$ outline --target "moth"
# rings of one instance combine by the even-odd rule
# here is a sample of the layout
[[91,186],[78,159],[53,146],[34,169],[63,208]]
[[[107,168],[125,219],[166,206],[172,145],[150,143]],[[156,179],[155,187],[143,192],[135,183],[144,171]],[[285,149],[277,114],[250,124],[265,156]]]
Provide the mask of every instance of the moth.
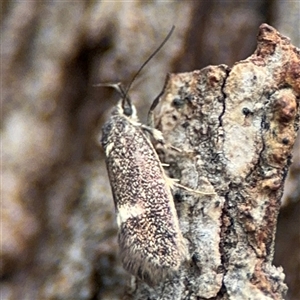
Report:
[[[140,68],[133,78],[125,92],[121,84],[98,84],[98,86],[110,86],[117,89],[121,97],[110,118],[103,126],[101,143],[105,151],[106,163],[115,206],[117,221],[119,229],[118,238],[121,259],[124,267],[128,272],[152,286],[174,276],[188,256],[188,251],[186,243],[179,226],[179,222],[171,191],[172,186],[176,185],[190,192],[201,194],[210,195],[215,193],[195,191],[179,184],[167,177],[159,158],[148,136],[149,132],[157,142],[164,144],[164,140],[161,132],[151,126],[140,124],[135,107],[128,96],[128,91],[132,83],[143,68],[162,47],[169,38],[174,30],[174,26],[161,44]],[[148,116],[148,123],[151,124],[153,112],[159,101],[161,94],[155,99],[150,108]]]
[[187,256],[187,246],[180,230],[179,223],[172,196],[170,182],[165,173],[159,158],[147,134],[150,130],[154,138],[162,142],[162,135],[160,131],[141,124],[138,119],[135,106],[131,102],[121,85],[115,85],[122,97],[109,119],[102,128],[102,136],[101,143],[105,152],[107,169],[113,195],[119,231],[118,238],[121,259],[124,267],[128,272],[152,286],[172,276],[178,269]]

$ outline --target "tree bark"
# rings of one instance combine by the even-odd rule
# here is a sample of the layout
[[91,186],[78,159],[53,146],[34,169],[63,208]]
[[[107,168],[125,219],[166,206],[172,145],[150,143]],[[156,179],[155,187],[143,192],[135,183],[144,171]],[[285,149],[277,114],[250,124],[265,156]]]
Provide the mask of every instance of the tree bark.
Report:
[[291,45],[288,39],[266,24],[261,24],[257,40],[257,50],[247,59],[236,63],[231,69],[225,65],[210,66],[196,72],[169,74],[156,114],[156,126],[165,136],[166,142],[182,150],[180,154],[166,149],[161,152],[162,161],[170,165],[168,169],[169,176],[180,179],[181,183],[195,190],[206,191],[215,190],[216,196],[201,196],[182,190],[177,190],[174,196],[183,234],[189,243],[190,257],[173,280],[167,281],[152,289],[142,282],[136,282],[129,299],[284,299],[287,289],[282,268],[273,266],[274,239],[284,182],[291,160],[291,152],[299,125],[300,67],[300,50]]

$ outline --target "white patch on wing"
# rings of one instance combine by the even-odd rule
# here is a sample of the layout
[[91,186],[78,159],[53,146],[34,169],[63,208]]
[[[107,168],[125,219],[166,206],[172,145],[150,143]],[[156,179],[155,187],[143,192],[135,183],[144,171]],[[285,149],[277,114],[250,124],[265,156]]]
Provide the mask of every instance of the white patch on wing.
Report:
[[118,207],[117,222],[118,226],[120,227],[122,223],[126,222],[128,218],[135,217],[145,214],[145,210],[141,205],[137,204],[133,205],[129,204],[125,204],[123,205]]

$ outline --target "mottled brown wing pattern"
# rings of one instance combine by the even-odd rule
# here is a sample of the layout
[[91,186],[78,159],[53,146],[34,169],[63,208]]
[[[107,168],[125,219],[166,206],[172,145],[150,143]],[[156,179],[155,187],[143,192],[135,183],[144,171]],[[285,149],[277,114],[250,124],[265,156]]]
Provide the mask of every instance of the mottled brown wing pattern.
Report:
[[155,285],[176,272],[187,255],[187,248],[179,227],[179,223],[170,188],[167,183],[164,171],[154,148],[138,123],[134,121],[136,117],[127,117],[118,110],[103,127],[102,144],[105,150],[107,168],[115,204],[119,231],[118,239],[120,248],[120,253],[124,268],[132,274],[151,285]]

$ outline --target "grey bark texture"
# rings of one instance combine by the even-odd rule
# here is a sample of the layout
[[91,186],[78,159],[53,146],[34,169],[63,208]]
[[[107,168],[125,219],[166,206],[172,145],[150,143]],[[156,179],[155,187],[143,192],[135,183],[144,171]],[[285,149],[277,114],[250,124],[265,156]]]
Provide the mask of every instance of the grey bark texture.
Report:
[[[291,62],[282,65],[289,43],[279,39],[279,45],[286,49],[274,56],[255,53],[253,57],[262,57],[260,68],[253,63],[253,72],[258,78],[251,83],[254,91],[258,91],[254,98],[237,98],[243,91],[231,86],[242,79],[238,76],[250,63],[251,58],[236,64],[232,70],[225,65],[205,67],[209,65],[226,64],[230,66],[254,52],[259,24],[266,22],[272,24],[299,47],[299,2],[263,1],[135,1],[1,1],[1,181],[0,299],[121,299],[130,277],[123,269],[119,258],[114,206],[104,162],[104,155],[99,143],[101,128],[118,98],[111,90],[92,87],[96,83],[121,81],[127,84],[140,66],[159,44],[173,25],[177,28],[168,43],[148,65],[132,87],[130,94],[142,120],[146,120],[146,114],[153,100],[163,88],[167,72],[179,72],[169,76],[160,105],[156,110],[156,126],[164,132],[167,140],[182,149],[182,153],[157,149],[162,160],[171,163],[166,170],[171,177],[180,179],[182,184],[201,191],[213,187],[218,193],[218,197],[199,197],[178,188],[174,195],[182,229],[189,244],[190,260],[183,265],[182,270],[171,284],[181,293],[185,287],[191,293],[184,296],[187,300],[194,293],[200,293],[213,298],[235,296],[234,276],[236,283],[250,263],[254,263],[253,272],[243,282],[242,288],[254,286],[254,296],[264,290],[266,296],[273,292],[278,298],[285,289],[281,277],[275,282],[282,272],[271,265],[274,233],[282,188],[282,172],[286,171],[288,153],[293,141],[293,118],[288,121],[293,97],[299,92],[291,74],[299,74],[286,71]],[[279,218],[278,234],[276,238],[275,266],[283,265],[289,290],[286,299],[299,300],[300,241],[299,220],[299,146],[294,151],[294,163],[285,188],[284,206]],[[141,293],[156,295],[161,290],[153,291],[138,282],[126,294],[136,298]],[[247,256],[237,265],[231,264],[237,256]],[[259,93],[258,84],[270,89],[268,99],[266,90]],[[237,252],[246,245],[250,254]],[[259,124],[265,113],[264,126]],[[255,181],[264,185],[251,186]],[[249,92],[251,86],[242,89]],[[180,93],[176,100],[171,97]],[[267,209],[269,200],[273,205]],[[162,292],[165,296],[169,286]]]
[[169,176],[181,179],[180,183],[196,190],[215,190],[218,196],[200,196],[183,191],[179,191],[174,195],[183,235],[189,242],[190,257],[172,281],[161,283],[156,289],[149,288],[146,284],[139,282],[128,299],[284,299],[287,290],[282,269],[272,265],[276,226],[284,182],[290,163],[290,155],[299,126],[300,58],[300,50],[291,45],[289,40],[281,35],[272,27],[262,23],[257,38],[258,44],[254,54],[247,59],[236,63],[231,69],[224,65],[207,67],[201,70],[188,73],[169,74],[156,116],[156,127],[161,130],[166,139],[166,143],[182,149],[182,154],[165,150],[162,155],[162,161],[170,165]]

